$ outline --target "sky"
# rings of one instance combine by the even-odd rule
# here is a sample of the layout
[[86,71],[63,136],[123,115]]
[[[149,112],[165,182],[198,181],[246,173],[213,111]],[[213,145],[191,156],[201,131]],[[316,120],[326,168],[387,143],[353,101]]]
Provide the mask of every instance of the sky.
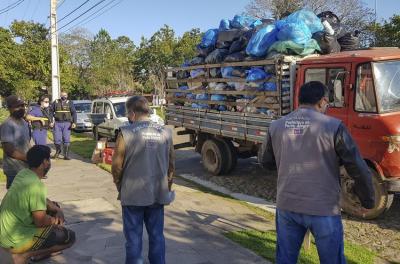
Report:
[[[102,28],[106,29],[113,38],[124,35],[130,37],[137,45],[140,41],[140,37],[144,36],[148,38],[161,27],[166,24],[172,27],[178,36],[182,35],[184,32],[196,27],[204,31],[210,28],[218,27],[219,21],[223,18],[232,18],[235,14],[239,14],[245,10],[245,7],[251,0],[203,0],[199,1],[187,0],[64,0],[58,0],[61,4],[56,12],[59,20],[83,3],[87,2],[77,11],[63,20],[59,22],[60,34],[74,26],[79,25],[89,29],[92,33],[96,33]],[[0,14],[0,26],[6,27],[14,20],[31,20],[49,25],[48,17],[50,6],[50,0],[24,0],[20,5],[8,12]],[[379,21],[390,18],[396,12],[400,15],[400,0],[376,0],[378,4],[377,12]],[[104,1],[103,2],[76,21],[61,29],[65,25],[85,11],[100,1]],[[0,0],[0,12],[4,8],[20,0]],[[97,14],[101,14],[105,10],[109,10],[101,15],[90,21],[90,19],[84,20],[105,5],[109,5]],[[374,9],[374,0],[363,0],[367,5]]]

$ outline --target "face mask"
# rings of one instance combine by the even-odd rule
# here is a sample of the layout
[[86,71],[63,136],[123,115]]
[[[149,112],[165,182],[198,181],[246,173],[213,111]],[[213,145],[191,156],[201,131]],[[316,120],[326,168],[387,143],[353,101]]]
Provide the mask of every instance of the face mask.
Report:
[[42,107],[44,108],[48,108],[49,107],[49,103],[42,103]]
[[20,119],[24,117],[26,112],[25,109],[20,109],[18,110],[17,110],[11,113],[13,114],[11,114],[14,118],[19,119]]
[[61,98],[62,102],[63,101],[67,100],[67,97],[63,96]]

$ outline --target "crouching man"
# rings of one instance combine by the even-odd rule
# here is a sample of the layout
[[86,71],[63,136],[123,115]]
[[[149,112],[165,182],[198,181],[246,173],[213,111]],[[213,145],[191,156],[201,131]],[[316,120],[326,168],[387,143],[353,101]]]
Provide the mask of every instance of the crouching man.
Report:
[[42,145],[37,145],[28,150],[27,157],[28,169],[24,169],[17,174],[12,185],[2,201],[0,208],[0,245],[11,253],[15,264],[27,263],[29,259],[36,260],[40,260],[49,257],[53,253],[63,250],[72,246],[75,241],[75,233],[67,229],[63,226],[64,222],[64,216],[62,210],[53,202],[46,198],[47,190],[41,179],[45,177],[51,167],[50,158],[50,148]]

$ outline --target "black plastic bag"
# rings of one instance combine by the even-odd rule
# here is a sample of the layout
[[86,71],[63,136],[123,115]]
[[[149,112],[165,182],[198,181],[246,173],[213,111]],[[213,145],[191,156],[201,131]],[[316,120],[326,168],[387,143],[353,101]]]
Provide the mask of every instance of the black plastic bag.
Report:
[[223,77],[221,75],[221,68],[211,68],[210,70],[210,74],[212,78],[219,78]]
[[232,30],[221,31],[219,32],[217,42],[232,42],[241,37],[246,31],[244,30],[234,29],[230,29]]
[[226,56],[228,55],[229,51],[226,49],[217,49],[212,52],[206,57],[205,62],[208,64],[212,64],[219,63],[223,62]]
[[190,75],[188,71],[184,71],[180,70],[182,71],[177,71],[176,76],[176,77],[179,81],[181,79],[185,79],[189,78]]
[[244,60],[245,58],[245,52],[241,51],[242,52],[236,52],[231,54],[226,57],[224,61],[227,62],[239,62]]
[[190,66],[192,66],[204,64],[205,60],[203,57],[196,57],[192,59],[189,63]]
[[335,33],[334,34],[338,39],[344,35],[344,31],[340,20],[337,15],[330,11],[325,11],[317,15],[321,20],[321,22],[326,21],[324,20],[328,21]]
[[232,42],[224,41],[217,41],[216,46],[217,49],[229,49],[231,45]]
[[355,31],[354,33],[347,33],[342,37],[338,39],[338,41],[341,47],[341,51],[345,51],[354,50],[358,49],[360,47],[360,43],[358,35],[359,35],[359,31]]
[[207,57],[214,49],[215,48],[211,46],[204,48],[203,48],[199,45],[197,45],[197,50],[199,58],[200,57]]
[[232,43],[229,49],[229,52],[230,54],[242,51],[246,49],[248,43],[248,39],[242,36],[237,40]]
[[312,38],[315,39],[318,43],[321,49],[321,54],[325,54],[336,53],[341,51],[341,47],[337,40],[336,36],[327,34],[326,32],[318,32],[314,33]]

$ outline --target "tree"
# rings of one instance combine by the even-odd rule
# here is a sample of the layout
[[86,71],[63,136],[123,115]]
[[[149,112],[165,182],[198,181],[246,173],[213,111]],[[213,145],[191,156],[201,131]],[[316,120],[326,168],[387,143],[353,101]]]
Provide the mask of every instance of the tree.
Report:
[[371,30],[376,32],[376,41],[375,46],[388,47],[400,47],[400,15],[395,15],[388,20],[390,21],[384,21],[383,25],[378,23],[377,25],[371,27]]
[[18,21],[13,21],[9,29],[0,28],[0,92],[3,97],[12,94],[17,94],[31,100],[39,95],[42,86],[49,86],[50,82],[50,45],[47,28],[42,24],[32,22]]

